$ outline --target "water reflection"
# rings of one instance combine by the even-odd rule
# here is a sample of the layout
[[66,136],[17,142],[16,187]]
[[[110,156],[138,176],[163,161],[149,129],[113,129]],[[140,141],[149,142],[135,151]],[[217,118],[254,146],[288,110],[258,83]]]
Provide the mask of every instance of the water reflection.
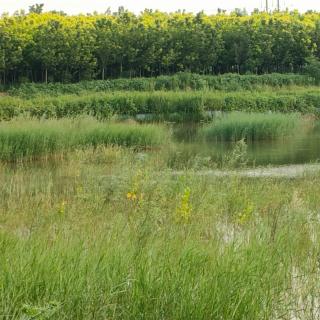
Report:
[[[248,143],[247,153],[249,164],[264,165],[300,164],[314,162],[320,160],[320,122],[307,134],[297,135],[276,141],[258,141]],[[172,129],[176,144],[173,152],[177,152],[180,161],[185,158],[185,162],[192,161],[193,157],[204,158],[218,164],[222,162],[227,153],[233,148],[234,143],[228,142],[208,142],[198,138],[197,134],[199,126],[198,124],[184,124],[174,125]]]

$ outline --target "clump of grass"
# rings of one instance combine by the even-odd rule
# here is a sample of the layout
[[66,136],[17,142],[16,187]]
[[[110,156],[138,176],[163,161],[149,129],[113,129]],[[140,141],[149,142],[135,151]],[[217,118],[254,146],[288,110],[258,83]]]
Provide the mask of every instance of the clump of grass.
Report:
[[100,145],[113,145],[138,148],[145,148],[158,147],[168,141],[168,133],[164,127],[153,125],[128,124],[122,123],[100,122],[91,118],[85,118],[74,120],[67,119],[61,120],[28,120],[18,119],[18,120],[2,124],[0,128],[0,159],[7,161],[16,161],[20,159],[27,159],[32,160],[41,157],[46,157],[60,154],[80,148],[93,147],[97,147]]
[[233,112],[215,120],[211,123],[205,126],[200,130],[200,134],[207,140],[224,141],[238,141],[242,139],[248,141],[269,140],[273,140],[286,137],[290,135],[304,131],[304,119],[297,114],[288,114],[272,113],[266,114]]
[[91,146],[95,147],[101,145],[116,145],[120,146],[144,148],[154,147],[158,147],[167,142],[168,142],[168,134],[163,126],[149,124],[147,125],[143,124],[125,123],[114,123],[102,124],[90,119],[78,134],[76,138],[78,145]]
[[52,120],[43,122],[41,121],[28,121],[19,120],[8,123],[2,123],[0,130],[0,156],[1,160],[13,161],[15,160],[24,158],[33,159],[44,155],[48,156],[70,149],[73,144],[70,134],[71,134],[70,127],[63,127],[61,123]]

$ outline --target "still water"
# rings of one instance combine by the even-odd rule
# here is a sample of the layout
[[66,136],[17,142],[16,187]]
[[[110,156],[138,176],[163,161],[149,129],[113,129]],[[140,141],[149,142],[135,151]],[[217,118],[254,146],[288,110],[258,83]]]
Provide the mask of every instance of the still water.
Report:
[[[264,141],[248,142],[247,147],[247,152],[246,156],[250,165],[279,165],[302,164],[320,161],[320,121],[310,132],[301,134],[298,133],[293,136],[274,141]],[[234,143],[228,142],[208,142],[198,138],[197,133],[200,125],[192,124],[175,125],[172,130],[175,138],[175,156],[180,162],[205,161],[216,162],[217,164],[221,163],[226,156],[231,152],[234,147]]]

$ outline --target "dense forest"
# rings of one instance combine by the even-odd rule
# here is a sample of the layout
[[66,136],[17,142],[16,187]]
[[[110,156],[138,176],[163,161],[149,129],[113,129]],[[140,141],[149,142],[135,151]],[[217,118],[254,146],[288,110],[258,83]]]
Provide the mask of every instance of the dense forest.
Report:
[[300,72],[307,59],[311,57],[320,58],[320,13],[278,12],[268,13],[256,11],[249,15],[239,9],[229,14],[222,11],[215,15],[207,15],[201,12],[197,14],[181,12],[169,13],[147,10],[138,15],[120,8],[117,13],[93,14],[69,16],[62,12],[42,12],[42,5],[32,6],[29,13],[21,11],[11,15],[3,14],[0,19],[0,84],[8,84],[32,81],[37,82],[73,82],[84,80],[124,77],[148,77],[187,71],[203,74],[219,74],[231,72],[243,74],[248,73],[257,74],[275,72]]

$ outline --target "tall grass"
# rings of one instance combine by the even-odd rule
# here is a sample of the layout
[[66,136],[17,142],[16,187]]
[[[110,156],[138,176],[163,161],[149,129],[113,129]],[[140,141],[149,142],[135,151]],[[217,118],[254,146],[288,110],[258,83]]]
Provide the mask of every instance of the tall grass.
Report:
[[11,95],[26,97],[42,95],[58,96],[64,94],[80,94],[86,92],[99,92],[123,90],[126,91],[154,91],[163,90],[167,91],[174,90],[219,90],[226,91],[257,90],[269,88],[278,88],[294,86],[308,86],[315,85],[315,81],[310,77],[304,75],[294,74],[279,74],[249,75],[227,74],[215,76],[194,74],[190,73],[179,73],[172,76],[161,76],[154,78],[117,79],[101,81],[84,81],[74,84],[64,84],[60,83],[40,84],[29,83],[10,88],[8,91]]
[[227,141],[237,141],[245,138],[247,141],[272,140],[287,137],[293,134],[302,134],[304,130],[303,126],[304,122],[300,115],[294,114],[288,114],[272,113],[268,114],[258,113],[246,113],[234,112],[220,117],[211,123],[203,127],[200,131],[200,135],[204,136],[206,140]]
[[43,96],[27,99],[12,97],[1,97],[0,102],[0,119],[10,119],[20,114],[27,114],[33,117],[74,117],[83,114],[91,115],[97,118],[107,119],[114,115],[126,115],[135,116],[139,114],[149,114],[159,119],[180,120],[191,119],[196,120],[208,118],[212,111],[232,111],[263,112],[271,110],[277,112],[292,112],[317,113],[320,102],[319,90],[312,88],[300,88],[293,91],[287,90],[274,91],[270,90],[258,92],[243,91],[235,92],[220,92],[204,91],[190,92],[184,91],[176,92],[172,91],[164,92],[127,92],[91,93],[76,95],[62,95],[58,97]]
[[21,159],[32,159],[59,154],[79,148],[92,147],[96,147],[100,145],[115,145],[140,148],[155,147],[160,146],[168,141],[168,134],[164,127],[153,125],[142,125],[123,123],[99,122],[93,119],[87,118],[86,119],[66,120],[30,120],[20,119],[5,123],[1,123],[0,130],[0,160],[15,161]]
[[[0,309],[4,319],[162,319],[308,319],[318,319],[319,277],[318,259],[320,231],[318,194],[319,176],[315,175],[297,180],[263,179],[247,179],[236,177],[215,178],[197,175],[190,171],[178,179],[174,178],[157,155],[145,157],[120,148],[103,148],[97,153],[79,151],[75,157],[52,168],[18,166],[11,170],[7,165],[1,168],[0,201],[0,264]],[[189,214],[186,219],[179,219],[186,209]]]

